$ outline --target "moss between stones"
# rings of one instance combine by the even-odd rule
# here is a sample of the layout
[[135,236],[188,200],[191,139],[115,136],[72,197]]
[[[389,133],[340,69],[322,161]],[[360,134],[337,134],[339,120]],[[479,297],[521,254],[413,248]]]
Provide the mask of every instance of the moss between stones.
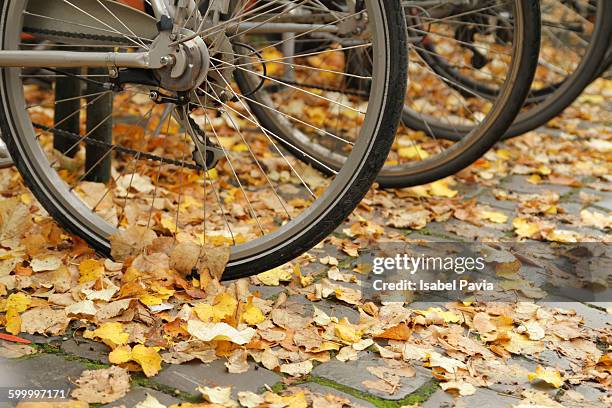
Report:
[[59,356],[63,358],[68,361],[76,361],[82,363],[86,368],[91,370],[108,368],[111,366],[102,362],[81,357],[68,353],[61,349],[60,345],[55,345],[51,343],[45,343],[39,344],[35,343],[30,345],[37,350],[40,354],[33,355],[33,357],[38,356],[42,354],[51,354]]
[[433,379],[424,384],[412,393],[400,400],[387,400],[342,384],[336,382],[323,377],[313,376],[307,376],[303,383],[311,382],[328,387],[368,402],[380,408],[399,408],[406,405],[411,405],[423,403],[438,389],[438,382]]
[[158,382],[152,379],[148,378],[142,373],[138,373],[132,375],[131,381],[133,385],[138,385],[138,386],[155,390],[174,397],[186,402],[195,403],[202,402],[202,396],[185,392],[178,389]]

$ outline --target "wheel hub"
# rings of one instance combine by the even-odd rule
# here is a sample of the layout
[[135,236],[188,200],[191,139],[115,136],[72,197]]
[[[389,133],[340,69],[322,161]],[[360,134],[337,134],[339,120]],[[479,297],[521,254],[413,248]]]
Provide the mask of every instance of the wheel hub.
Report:
[[[163,88],[173,91],[178,92],[190,91],[200,86],[206,79],[210,66],[210,55],[207,45],[201,37],[197,36],[192,39],[181,43],[175,46],[167,53],[163,53],[159,58],[162,68],[155,70],[154,74]],[[163,42],[165,36],[161,35],[152,46],[152,55],[155,55],[156,45],[157,41]],[[184,30],[183,34],[187,36],[193,33],[189,30]]]

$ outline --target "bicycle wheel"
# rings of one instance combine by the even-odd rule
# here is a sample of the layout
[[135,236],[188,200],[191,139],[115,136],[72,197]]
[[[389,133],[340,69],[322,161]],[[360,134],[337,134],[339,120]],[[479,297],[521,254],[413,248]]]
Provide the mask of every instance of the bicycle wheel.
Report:
[[[427,183],[453,174],[475,161],[493,145],[512,123],[528,93],[537,63],[537,54],[539,46],[539,11],[537,2],[525,0],[483,0],[470,5],[457,5],[443,1],[425,2],[403,2],[407,17],[410,42],[409,85],[403,117],[407,126],[401,127],[390,155],[377,180],[384,187],[403,187]],[[273,101],[283,101],[288,107],[295,87],[307,85],[318,92],[327,93],[330,98],[365,98],[371,90],[367,74],[374,59],[371,54],[352,46],[352,37],[336,36],[336,41],[348,48],[341,65],[337,63],[332,73],[341,70],[349,74],[342,81],[330,74],[328,65],[335,66],[331,61],[323,62],[323,73],[303,80],[300,85],[295,85],[287,75],[294,73],[289,67],[280,73],[275,87],[263,88],[251,98],[251,106],[264,126],[290,142],[285,145],[294,155],[322,171],[332,175],[330,170],[341,166],[346,157],[343,148],[352,135],[344,126],[333,121],[325,121],[323,131],[325,136],[284,125],[282,116],[264,107]],[[433,57],[445,61],[466,77],[470,76],[474,83],[494,85],[498,91],[492,100],[457,84],[454,80],[433,71],[427,61]],[[488,60],[477,68],[468,57],[473,49],[485,50]],[[463,27],[483,28],[470,38],[470,43],[455,35],[457,29]],[[308,61],[308,50],[295,54],[294,60],[299,66],[317,64],[321,61]],[[446,136],[459,134],[463,136],[458,143],[449,143]],[[243,90],[254,88],[239,76],[237,81]],[[425,43],[438,50],[434,56],[424,47]],[[318,38],[308,38],[316,46],[323,43]],[[337,1],[333,4],[349,7],[350,3]],[[312,15],[313,22],[325,17]]]
[[[169,74],[174,67],[156,70],[121,68],[104,75],[83,69],[76,72],[43,64],[34,75],[21,68],[3,68],[0,80],[2,132],[13,159],[36,198],[58,222],[102,252],[110,253],[109,237],[118,231],[135,225],[153,228],[159,235],[173,237],[175,242],[191,241],[204,245],[232,246],[224,280],[255,274],[287,262],[317,244],[344,220],[368,190],[388,153],[401,111],[406,69],[405,35],[399,0],[367,0],[358,12],[337,14],[323,25],[303,27],[303,22],[295,20],[291,8],[302,1],[269,2],[233,1],[227,14],[216,8],[175,17],[184,23],[176,39],[179,54],[159,60],[177,66],[182,54],[194,56],[181,66],[197,79],[196,86],[185,88],[181,78]],[[370,78],[375,88],[365,102],[343,101],[343,107],[351,115],[357,136],[343,165],[327,180],[283,152],[269,130],[260,125],[243,99],[248,96],[236,91],[232,77],[239,68],[263,73],[259,57],[267,51],[244,36],[273,24],[274,29],[293,28],[286,38],[298,37],[304,32],[335,32],[342,23],[356,20],[365,22],[363,35],[376,58]],[[134,7],[107,0],[51,0],[44,2],[1,0],[0,9],[1,50],[20,50],[45,40],[45,50],[79,51],[81,59],[94,60],[92,49],[114,49],[126,58],[149,49],[155,51],[158,32],[169,19],[151,17]],[[54,82],[66,77],[83,82],[87,90],[71,98],[57,99],[34,78],[43,76]],[[99,162],[88,168],[84,166],[91,147],[102,161],[112,156],[112,178],[106,183],[85,181]],[[78,134],[64,130],[54,114],[60,105],[78,100],[80,105],[68,116],[81,115],[81,125]],[[113,112],[95,124],[85,119],[87,106],[113,94]],[[112,143],[101,142],[89,136],[108,122],[112,123]],[[318,94],[308,93],[298,97],[321,101],[320,113],[326,114],[336,106]],[[53,151],[53,140],[58,137],[71,140],[73,145],[61,152]],[[343,49],[333,44],[313,55],[343,53]],[[209,56],[209,70],[205,71],[204,46]],[[313,119],[299,121],[315,127]],[[313,10],[323,6],[312,3]]]
[[[574,0],[574,4],[580,6],[569,8],[558,1],[543,1],[542,4],[547,6],[546,16],[552,21],[552,25],[547,20],[543,26],[543,53],[540,57],[541,62],[532,93],[544,88],[549,90],[539,102],[525,107],[502,139],[506,139],[518,136],[542,126],[565,110],[601,72],[602,67],[609,64],[605,59],[609,49],[612,32],[612,3],[606,0],[589,1],[585,0]],[[572,17],[579,30],[574,29],[566,22]],[[561,20],[557,10],[563,7],[565,20]]]
[[[612,30],[612,3],[605,0],[577,0],[573,1],[553,0],[540,0],[542,15],[542,43],[538,67],[532,87],[526,100],[526,105],[503,137],[505,139],[523,134],[545,124],[569,106],[592,81],[597,78],[609,63],[605,58],[609,47]],[[425,44],[419,50],[420,57],[427,61],[430,69],[453,84],[458,91],[468,92],[493,100],[500,90],[495,85],[473,80],[473,76],[465,75],[443,59],[439,57],[434,44]],[[454,130],[431,121],[424,122],[411,117],[407,111],[404,115],[404,121],[412,128],[456,141],[465,135],[465,130],[461,129]],[[473,59],[478,56],[477,60],[483,58],[477,48],[471,50]]]

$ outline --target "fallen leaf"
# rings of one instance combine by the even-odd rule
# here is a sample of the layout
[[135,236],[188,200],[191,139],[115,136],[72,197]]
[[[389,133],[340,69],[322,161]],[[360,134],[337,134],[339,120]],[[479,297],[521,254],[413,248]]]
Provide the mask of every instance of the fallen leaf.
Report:
[[484,210],[481,213],[482,218],[486,220],[490,221],[494,223],[505,224],[508,220],[508,216],[501,212]]
[[204,323],[198,320],[188,320],[187,330],[190,334],[203,341],[222,340],[226,340],[239,345],[248,344],[256,333],[255,329],[249,327],[242,330],[238,330],[225,323]]
[[30,266],[33,272],[51,271],[59,268],[62,264],[61,259],[54,255],[47,255],[39,257],[33,258],[30,262]]
[[148,393],[146,399],[134,406],[134,408],[167,408],[166,406],[162,404],[153,396],[149,394]]
[[80,263],[79,268],[80,275],[79,282],[81,284],[95,281],[99,279],[103,276],[105,270],[103,261],[92,259],[87,259]]
[[96,314],[97,310],[93,301],[89,300],[83,300],[85,301],[78,302],[71,305],[66,308],[65,311],[68,316],[73,315],[73,316],[80,315],[85,315],[92,316]]
[[280,365],[280,371],[289,375],[295,377],[303,376],[308,374],[312,371],[313,367],[312,361],[308,360],[307,361],[295,363],[285,364]]
[[279,286],[281,281],[291,281],[292,271],[285,267],[281,266],[260,274],[256,275],[257,279],[264,285],[269,286]]
[[252,392],[247,391],[243,391],[238,393],[238,400],[241,405],[246,408],[256,408],[265,403],[265,398]]
[[118,346],[127,344],[129,337],[128,333],[124,332],[122,323],[116,322],[108,322],[110,323],[105,323],[92,332],[88,330],[84,332],[83,337],[88,339],[99,338],[112,348],[114,348]]
[[430,192],[433,196],[451,198],[455,197],[458,193],[458,191],[449,188],[448,181],[444,180],[439,180],[430,184],[429,187]]
[[355,343],[360,341],[362,334],[360,330],[359,330],[349,322],[347,318],[342,318],[334,327],[335,335],[346,343],[349,344]]
[[227,368],[229,373],[235,374],[246,373],[249,369],[249,365],[247,361],[248,355],[246,351],[242,349],[237,349],[232,352],[232,354],[228,357],[228,361],[224,364]]
[[145,227],[139,226],[133,226],[123,230],[118,230],[115,234],[110,237],[111,251],[111,255],[114,260],[122,262],[126,260],[128,257],[140,254],[144,248],[152,244],[157,237],[155,232]]
[[138,344],[132,348],[128,345],[123,345],[116,348],[109,354],[109,361],[114,364],[123,364],[132,361],[136,362],[142,367],[143,371],[147,377],[155,376],[161,369],[161,363],[162,359],[158,352],[159,352],[159,347],[147,347],[141,344]]
[[513,226],[515,230],[516,235],[520,238],[536,238],[540,231],[540,228],[537,223],[531,222],[526,219],[522,218],[515,218],[513,221]]
[[21,315],[22,322],[21,327],[21,331],[31,334],[39,333],[40,334],[48,334],[57,336],[64,333],[70,320],[64,309],[53,309],[49,307],[36,307],[28,310]]
[[556,388],[560,388],[565,383],[559,371],[549,367],[545,368],[541,366],[537,366],[534,373],[529,373],[528,376],[529,381],[540,380],[545,382],[555,387]]
[[205,400],[211,403],[216,404],[224,405],[228,404],[231,400],[231,387],[198,387],[197,389],[202,395]]
[[86,402],[90,404],[106,404],[117,400],[125,396],[130,388],[130,378],[126,370],[116,366],[109,367],[111,368],[96,370],[87,370],[82,373],[80,377],[75,383],[77,388],[72,391],[71,395],[78,400]]
[[154,347],[147,347],[141,344],[137,344],[132,350],[132,360],[138,363],[142,367],[143,371],[147,377],[155,376],[161,369],[161,363],[162,359],[158,352],[160,348]]
[[243,321],[250,325],[257,325],[265,320],[265,316],[261,310],[261,309],[249,302],[245,307],[242,317]]
[[440,383],[440,387],[445,391],[451,391],[461,396],[467,396],[472,395],[476,392],[476,388],[472,384],[462,381],[450,381],[448,382],[444,382]]

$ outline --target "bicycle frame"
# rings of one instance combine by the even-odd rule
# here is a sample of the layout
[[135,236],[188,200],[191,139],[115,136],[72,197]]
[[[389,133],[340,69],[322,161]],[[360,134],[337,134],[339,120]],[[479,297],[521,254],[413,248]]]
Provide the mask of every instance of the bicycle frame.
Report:
[[[169,0],[150,0],[155,16],[151,16],[112,0],[103,0],[96,2],[89,0],[71,0],[71,2],[30,2],[26,19],[31,27],[41,26],[51,30],[62,31],[58,25],[65,17],[81,13],[80,17],[89,16],[90,21],[95,21],[109,28],[113,28],[112,22],[117,23],[116,15],[124,16],[124,21],[129,21],[132,33],[137,37],[154,39],[160,34],[156,31],[152,31],[163,16],[190,15],[184,11],[194,10],[191,8],[196,6],[194,0],[179,1],[177,6],[171,5]],[[108,52],[89,52],[33,50],[0,50],[0,67],[55,67],[60,68],[83,67],[133,68],[156,69],[162,68],[164,64],[160,59],[161,55],[152,50],[132,53]],[[335,33],[339,29],[334,25],[302,23],[237,22],[219,22],[224,25],[227,32],[247,31],[251,33],[291,33],[320,32]],[[110,16],[106,22],[95,16],[95,10],[104,7]],[[78,28],[85,31],[94,31],[97,29],[85,26]],[[59,16],[53,20],[39,18],[42,16]],[[116,20],[111,20],[112,15]]]

